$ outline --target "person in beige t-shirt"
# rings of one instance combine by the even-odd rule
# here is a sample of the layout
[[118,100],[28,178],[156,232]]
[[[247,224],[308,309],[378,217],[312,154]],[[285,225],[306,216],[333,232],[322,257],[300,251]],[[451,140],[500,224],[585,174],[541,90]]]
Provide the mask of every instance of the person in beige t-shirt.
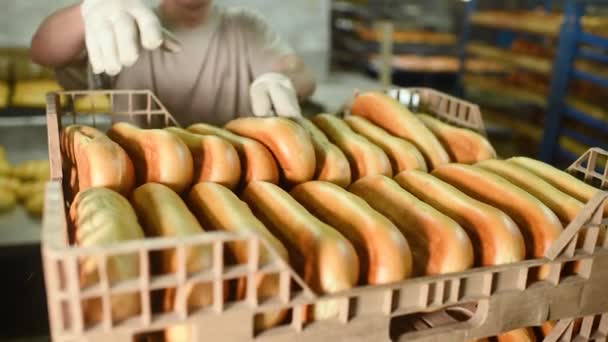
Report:
[[[154,10],[146,7],[140,0],[85,0],[80,4],[62,9],[53,14],[42,23],[32,40],[31,56],[34,61],[45,66],[54,67],[60,84],[67,89],[88,89],[90,84],[87,69],[102,76],[104,89],[151,89],[182,126],[202,121],[220,126],[235,117],[257,115],[301,116],[299,103],[311,95],[315,86],[313,78],[308,69],[287,43],[271,30],[261,15],[251,10],[240,8],[226,8],[207,0],[162,0],[160,6]],[[180,52],[160,48],[166,36],[163,27],[171,32],[181,45]]]

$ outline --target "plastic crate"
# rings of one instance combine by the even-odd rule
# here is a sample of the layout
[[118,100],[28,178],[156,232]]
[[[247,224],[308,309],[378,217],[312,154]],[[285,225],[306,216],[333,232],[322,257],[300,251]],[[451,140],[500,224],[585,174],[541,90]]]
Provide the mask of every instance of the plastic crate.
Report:
[[604,313],[605,314],[593,315],[580,318],[580,326],[577,328],[578,324],[576,323],[579,319],[569,318],[558,321],[553,329],[545,339],[545,342],[576,341],[606,341],[608,338],[608,314]]
[[[385,341],[389,340],[438,341],[461,341],[493,335],[516,328],[538,325],[545,321],[594,315],[608,312],[608,297],[604,295],[608,284],[608,241],[600,241],[601,247],[596,247],[600,226],[607,224],[602,221],[602,211],[608,200],[608,192],[601,192],[588,203],[577,219],[568,226],[544,258],[493,267],[476,268],[465,272],[437,276],[416,278],[388,285],[360,287],[336,294],[320,296],[311,291],[286,262],[279,260],[270,265],[259,265],[257,257],[261,248],[269,249],[268,245],[256,237],[212,232],[192,238],[153,238],[119,244],[109,247],[84,248],[70,245],[66,209],[69,200],[63,196],[59,131],[63,123],[81,123],[103,128],[115,121],[130,120],[152,127],[177,124],[154,95],[146,91],[66,92],[49,95],[47,109],[48,131],[52,178],[47,187],[42,236],[42,248],[50,322],[53,339],[59,341],[134,341],[139,337],[175,326],[188,326],[192,341],[206,340],[237,341],[247,340],[272,341]],[[389,93],[406,105],[419,108],[460,125],[483,131],[481,115],[477,106],[429,89],[412,88]],[[587,181],[599,181],[603,188],[608,187],[608,166],[599,173],[595,167],[608,160],[608,152],[593,148],[572,165],[571,170],[582,173]],[[115,284],[109,284],[106,266],[108,257],[126,254],[138,255],[140,273],[136,278]],[[141,300],[140,314],[125,321],[115,323],[110,316],[110,296],[118,293],[139,293]],[[210,244],[213,249],[213,269],[199,274],[186,275],[185,248]],[[214,284],[213,306],[190,313],[185,307],[189,285],[202,282]],[[179,263],[176,274],[150,275],[149,256],[154,250],[176,249]],[[260,272],[280,275],[280,290],[275,298],[259,302],[253,280]],[[306,323],[303,310],[306,306],[330,299],[339,305],[339,314],[333,319]],[[104,95],[110,98],[114,114],[96,112],[94,106],[87,112],[74,113],[73,99],[85,95]],[[81,290],[79,281],[78,260],[86,256],[98,258],[100,283]],[[254,331],[254,319],[256,315],[285,308],[291,314],[283,325],[261,332]],[[224,261],[223,250],[226,243],[248,240],[250,257],[246,264],[232,265]],[[175,310],[171,312],[155,312],[150,299],[154,291],[176,287],[177,296]],[[223,282],[247,277],[247,296],[243,301],[223,300]],[[81,308],[82,299],[101,298],[103,319],[95,325],[85,324]],[[551,273],[545,282],[532,282],[529,277],[543,265],[549,265]],[[579,263],[578,273],[569,276],[562,271],[575,261]],[[584,244],[577,249],[577,232],[587,228]]]

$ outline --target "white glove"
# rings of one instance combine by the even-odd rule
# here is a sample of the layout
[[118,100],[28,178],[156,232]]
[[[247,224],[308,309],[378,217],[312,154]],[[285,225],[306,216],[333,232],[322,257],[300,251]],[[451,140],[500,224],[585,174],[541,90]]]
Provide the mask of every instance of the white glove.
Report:
[[302,116],[295,89],[290,79],[283,75],[278,73],[266,73],[257,78],[250,87],[250,94],[253,113],[256,116],[273,116],[275,111],[277,116],[286,117],[300,117]]
[[[85,39],[89,61],[95,74],[99,74],[105,72],[110,75],[115,75],[119,73],[123,66],[131,66],[136,62],[139,56],[139,43],[146,49],[151,50],[158,48],[162,44],[163,38],[161,24],[151,9],[147,8],[140,0],[84,0],[81,6],[81,12],[85,27]],[[138,30],[139,31],[140,43],[138,39]]]

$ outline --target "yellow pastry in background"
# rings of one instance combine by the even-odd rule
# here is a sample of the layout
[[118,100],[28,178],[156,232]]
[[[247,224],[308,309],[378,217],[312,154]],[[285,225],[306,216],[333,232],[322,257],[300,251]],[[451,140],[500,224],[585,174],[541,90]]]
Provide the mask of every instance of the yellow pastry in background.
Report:
[[15,193],[19,201],[23,202],[27,202],[27,198],[28,199],[38,193],[43,193],[45,188],[46,182],[44,181],[36,181],[32,182],[24,182],[16,189]]
[[31,160],[22,163],[14,167],[12,174],[16,177],[22,180],[34,180],[45,181],[50,179],[50,168],[49,164],[47,160]]
[[4,188],[0,188],[0,214],[5,213],[14,209],[17,203],[17,201],[16,197],[14,193],[8,189]]
[[8,161],[6,149],[0,145],[0,214],[7,212],[15,208],[18,202],[22,203],[26,211],[33,217],[41,217],[43,209],[44,197],[46,181],[50,179],[50,169],[48,160],[34,160],[26,161],[14,167]]
[[29,215],[36,217],[41,217],[43,212],[44,200],[44,192],[38,192],[31,196],[25,201],[24,206]]
[[74,111],[81,113],[104,113],[110,111],[110,102],[109,98],[105,95],[101,94],[94,94],[96,95],[81,96],[77,97],[74,101]]
[[9,87],[6,81],[0,81],[0,108],[5,108],[8,106],[9,94]]
[[46,93],[61,91],[62,87],[54,80],[29,80],[27,81],[18,81],[15,85],[12,100],[12,105],[16,107],[42,108],[46,108]]
[[3,190],[7,190],[14,193],[21,187],[21,183],[19,179],[10,177],[6,177],[0,176],[0,191]]
[[0,176],[8,176],[11,174],[12,170],[12,166],[8,160],[7,157],[5,148],[1,145],[0,146]]
[[13,169],[9,162],[5,160],[0,160],[0,176],[10,176],[12,173],[12,169]]

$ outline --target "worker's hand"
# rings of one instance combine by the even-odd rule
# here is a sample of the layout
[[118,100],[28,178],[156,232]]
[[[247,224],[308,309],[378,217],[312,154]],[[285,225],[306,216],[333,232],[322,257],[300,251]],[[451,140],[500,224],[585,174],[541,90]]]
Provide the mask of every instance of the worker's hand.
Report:
[[254,81],[250,88],[250,92],[253,114],[256,116],[273,116],[273,108],[277,116],[286,117],[301,117],[301,110],[298,101],[296,91],[290,79],[283,75],[278,73],[268,73],[262,75]]
[[147,8],[141,0],[84,0],[81,6],[81,11],[85,27],[85,40],[89,61],[95,74],[106,73],[110,75],[117,75],[123,67],[130,66],[136,62],[139,56],[139,49],[140,43],[145,49],[153,50],[161,46],[163,40],[162,29],[159,21],[151,9]]

